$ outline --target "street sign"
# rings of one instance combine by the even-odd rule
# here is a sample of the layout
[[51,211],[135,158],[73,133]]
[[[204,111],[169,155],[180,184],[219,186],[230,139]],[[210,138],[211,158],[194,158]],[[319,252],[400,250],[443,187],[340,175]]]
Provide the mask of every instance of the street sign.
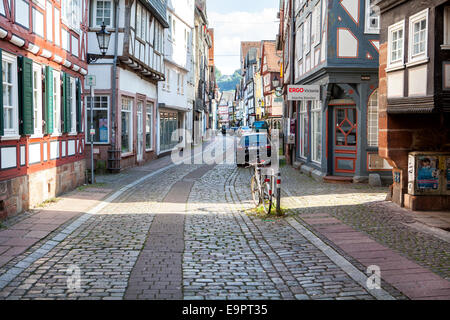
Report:
[[85,78],[86,86],[96,86],[96,79],[95,75],[87,75]]
[[96,131],[95,129],[90,129],[90,135],[94,136]]
[[318,85],[292,85],[288,86],[288,100],[291,101],[315,100],[320,100],[320,86]]

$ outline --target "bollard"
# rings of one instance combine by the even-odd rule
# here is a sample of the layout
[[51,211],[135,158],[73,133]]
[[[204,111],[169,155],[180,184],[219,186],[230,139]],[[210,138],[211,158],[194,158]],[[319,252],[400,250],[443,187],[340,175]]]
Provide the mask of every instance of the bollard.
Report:
[[277,215],[280,216],[281,216],[281,174],[282,173],[278,172],[276,184],[277,184],[276,201],[276,207]]

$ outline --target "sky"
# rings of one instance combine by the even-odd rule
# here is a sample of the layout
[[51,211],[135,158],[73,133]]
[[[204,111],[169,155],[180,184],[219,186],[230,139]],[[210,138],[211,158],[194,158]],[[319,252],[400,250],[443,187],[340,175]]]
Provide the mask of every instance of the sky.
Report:
[[278,21],[276,17],[279,7],[279,0],[207,0],[207,11],[209,27],[214,28],[215,46],[215,66],[225,75],[231,75],[236,70],[240,68],[240,41],[275,40],[278,29]]

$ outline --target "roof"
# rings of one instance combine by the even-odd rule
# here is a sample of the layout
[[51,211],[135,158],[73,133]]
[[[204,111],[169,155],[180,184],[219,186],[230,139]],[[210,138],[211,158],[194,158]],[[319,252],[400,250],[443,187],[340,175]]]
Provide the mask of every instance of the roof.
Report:
[[279,72],[280,70],[280,61],[282,54],[282,52],[276,50],[276,41],[275,41],[269,40],[271,41],[263,41],[263,52],[265,61],[263,62],[267,63],[268,67],[268,72]]
[[167,20],[166,12],[167,8],[167,2],[164,0],[140,0],[155,16],[158,21],[166,28],[170,27],[169,26]]
[[241,57],[240,55],[241,61],[241,71],[243,71],[244,63],[246,57],[248,52],[251,48],[257,48],[258,52],[258,56],[259,55],[259,51],[261,44],[261,42],[259,41],[244,41],[246,42],[241,42]]

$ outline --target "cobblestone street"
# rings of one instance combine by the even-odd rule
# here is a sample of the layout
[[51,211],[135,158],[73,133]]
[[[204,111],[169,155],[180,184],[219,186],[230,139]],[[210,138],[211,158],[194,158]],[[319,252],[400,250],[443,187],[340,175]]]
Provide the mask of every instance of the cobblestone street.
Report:
[[[434,233],[425,227],[420,227],[412,214],[385,201],[387,188],[372,188],[366,185],[339,185],[317,182],[289,166],[282,167],[282,207],[287,210],[287,217],[262,217],[250,211],[253,206],[249,189],[250,169],[238,168],[233,164],[191,164],[173,165],[167,156],[148,165],[128,170],[117,176],[99,176],[97,180],[104,185],[73,192],[69,195],[71,199],[100,193],[103,199],[86,204],[84,211],[77,209],[57,226],[28,244],[23,244],[24,250],[1,260],[2,256],[20,239],[10,237],[11,231],[20,224],[33,231],[33,224],[62,209],[64,199],[43,209],[6,222],[6,228],[0,232],[0,299],[183,299],[192,300],[241,299],[448,299],[450,295],[450,245],[445,233]],[[381,268],[382,289],[367,288],[367,268],[372,264]],[[222,138],[218,137],[207,149],[222,143]]]

